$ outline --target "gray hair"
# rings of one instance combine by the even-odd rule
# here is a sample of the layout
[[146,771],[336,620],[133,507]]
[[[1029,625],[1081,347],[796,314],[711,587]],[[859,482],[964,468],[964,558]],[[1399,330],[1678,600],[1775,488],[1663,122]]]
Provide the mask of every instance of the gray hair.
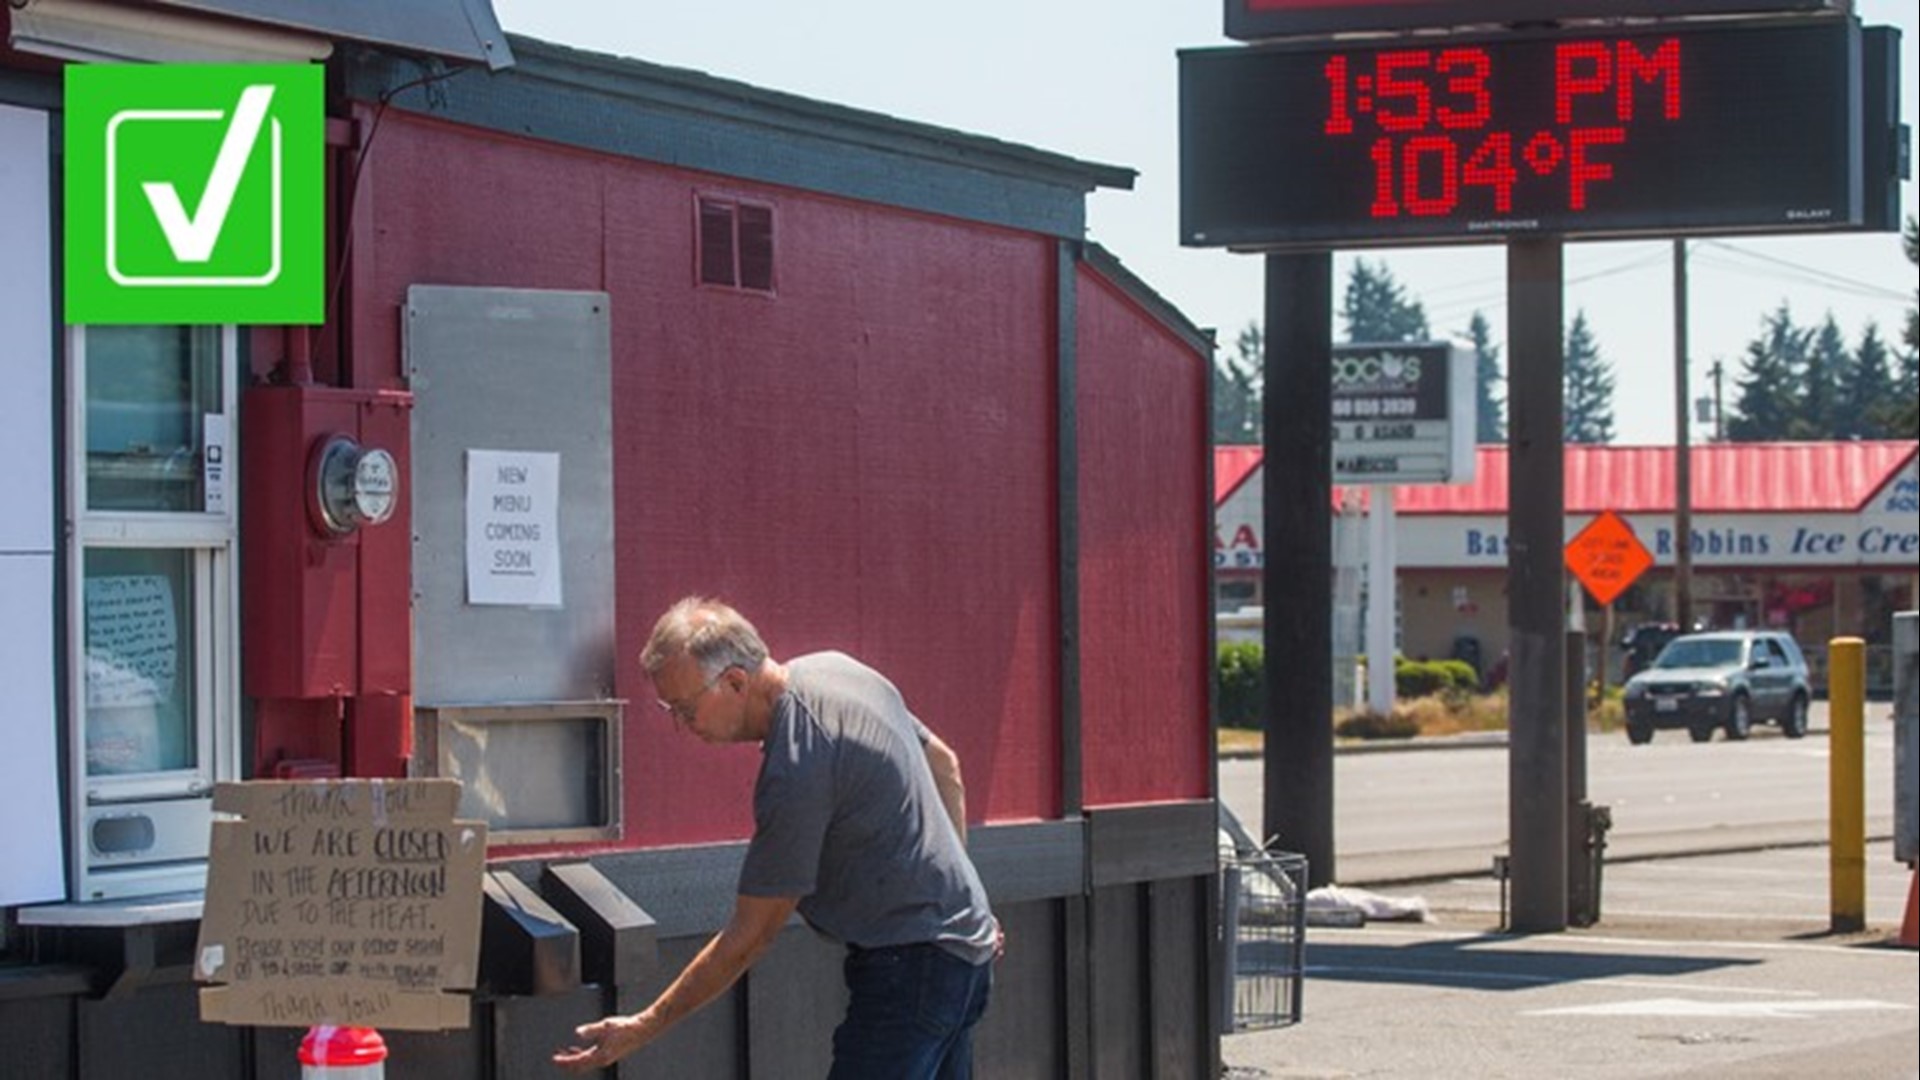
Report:
[[689,596],[677,602],[659,618],[640,656],[640,662],[650,677],[655,677],[666,664],[684,652],[697,663],[704,677],[712,680],[727,668],[738,666],[751,673],[757,671],[768,656],[767,648],[753,625],[737,611],[722,602],[705,597]]

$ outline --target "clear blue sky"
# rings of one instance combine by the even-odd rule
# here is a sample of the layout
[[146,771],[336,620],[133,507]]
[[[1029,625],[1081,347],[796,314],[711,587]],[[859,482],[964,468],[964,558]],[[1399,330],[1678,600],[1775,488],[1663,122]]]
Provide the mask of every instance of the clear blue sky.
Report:
[[[906,4],[893,0],[825,0],[812,4],[755,0],[694,4],[656,0],[495,0],[495,9],[507,30],[565,44],[708,72],[761,86],[1026,144],[1141,172],[1134,191],[1097,192],[1090,201],[1090,233],[1199,325],[1216,328],[1228,348],[1239,328],[1261,317],[1261,259],[1178,246],[1176,49],[1225,44],[1220,0],[972,0],[959,4]],[[1833,315],[1851,344],[1870,320],[1896,345],[1916,286],[1916,272],[1902,254],[1898,234],[1698,241],[1690,258],[1692,397],[1709,393],[1705,368],[1722,357],[1732,373],[1763,317],[1784,301],[1803,326]],[[1571,244],[1567,253],[1568,313],[1583,310],[1617,378],[1615,412],[1618,443],[1666,443],[1674,439],[1671,244],[1664,241]],[[1495,246],[1365,252],[1380,260],[1425,308],[1436,332],[1462,331],[1474,310],[1484,311],[1498,336],[1504,336],[1504,258]],[[1920,119],[1916,90],[1916,16],[1912,0],[1856,0],[1855,9],[1867,25],[1896,25],[1901,31],[1902,115],[1909,125]],[[1337,291],[1343,284],[1354,254],[1336,256]],[[1903,217],[1915,212],[1915,184],[1902,190]]]

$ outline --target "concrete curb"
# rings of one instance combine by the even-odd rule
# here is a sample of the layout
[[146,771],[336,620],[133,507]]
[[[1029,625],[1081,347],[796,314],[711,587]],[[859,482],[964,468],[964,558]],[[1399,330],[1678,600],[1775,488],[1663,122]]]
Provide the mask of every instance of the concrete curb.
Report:
[[[1336,740],[1334,750],[1336,755],[1396,752],[1417,752],[1506,748],[1510,742],[1506,731],[1474,732],[1445,736],[1416,737],[1408,739]],[[1257,760],[1264,754],[1262,749],[1218,750],[1218,760]],[[1784,738],[1777,729],[1755,728],[1750,737],[1757,740]],[[1625,738],[1623,731],[1609,732],[1589,732],[1589,739]],[[1807,738],[1826,738],[1829,733],[1826,727],[1808,729]],[[1670,732],[1669,737],[1685,732]]]
[[[1726,826],[1610,836],[1604,863],[1611,865],[1670,858],[1719,855],[1795,847],[1825,847],[1829,842],[1828,823],[1821,821]],[[1492,857],[1506,848],[1501,844],[1408,852],[1375,852],[1338,855],[1337,876],[1341,884],[1363,887],[1411,886],[1458,878],[1492,877]],[[1877,817],[1867,821],[1866,843],[1890,843],[1893,833],[1891,817]]]

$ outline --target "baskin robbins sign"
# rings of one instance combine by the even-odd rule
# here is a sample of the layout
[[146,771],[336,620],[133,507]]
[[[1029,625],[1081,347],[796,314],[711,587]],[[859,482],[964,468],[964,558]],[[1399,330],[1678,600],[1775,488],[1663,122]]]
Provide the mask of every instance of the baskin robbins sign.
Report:
[[65,72],[64,275],[65,321],[71,324],[317,324],[324,311],[324,146],[323,71],[318,65],[167,65],[75,64]]

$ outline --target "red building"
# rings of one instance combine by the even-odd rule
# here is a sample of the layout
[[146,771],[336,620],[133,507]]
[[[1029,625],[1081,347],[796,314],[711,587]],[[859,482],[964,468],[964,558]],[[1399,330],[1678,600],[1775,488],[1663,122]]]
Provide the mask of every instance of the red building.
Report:
[[[59,327],[57,161],[62,25],[0,12],[0,161],[27,162],[7,182],[39,196],[0,205],[31,325],[6,337],[5,377],[26,391],[3,415],[28,441],[32,521],[4,545],[9,636],[29,640],[5,670],[24,684],[0,725],[23,749],[0,808],[26,834],[0,858],[0,1033],[25,1076],[281,1076],[299,1032],[198,1024],[188,966],[204,876],[208,784],[260,777],[453,775],[467,783],[462,809],[493,828],[481,981],[468,1030],[392,1039],[406,1071],[435,1076],[531,1075],[580,1020],[644,1003],[723,920],[747,834],[755,757],[676,737],[634,659],[657,613],[685,593],[722,595],[755,618],[777,656],[841,647],[884,669],[966,764],[975,856],[1012,942],[979,1044],[984,1075],[1121,1077],[1218,1071],[1208,992],[1214,853],[1207,613],[1208,339],[1083,234],[1086,192],[1132,185],[1129,171],[685,72],[435,21],[476,5],[423,5],[379,26],[344,5],[326,27],[257,13],[258,4],[191,3],[109,8],[127,57],[166,60],[178,39],[277,48],[327,65],[329,319],[320,328]],[[795,928],[741,985],[676,1036],[675,1060],[634,1063],[627,1076],[821,1072],[840,995],[837,951]],[[545,532],[486,517],[494,476],[524,478]],[[329,449],[393,479],[322,495]]]

